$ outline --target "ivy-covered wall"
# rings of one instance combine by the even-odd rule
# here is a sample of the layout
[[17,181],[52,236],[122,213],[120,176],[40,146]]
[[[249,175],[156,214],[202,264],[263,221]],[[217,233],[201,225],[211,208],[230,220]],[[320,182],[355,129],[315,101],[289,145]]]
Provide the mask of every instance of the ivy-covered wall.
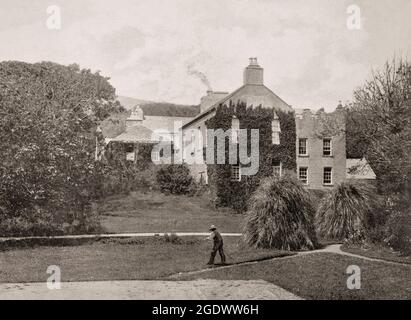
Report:
[[[296,154],[295,150],[296,136],[295,118],[294,113],[290,112],[276,111],[280,124],[281,129],[280,138],[280,145],[272,145],[272,123],[274,115],[272,109],[259,107],[247,107],[245,103],[238,102],[235,106],[231,101],[229,106],[225,105],[221,105],[217,108],[215,116],[206,122],[207,129],[220,129],[227,130],[231,128],[233,116],[238,117],[240,124],[240,129],[247,129],[248,141],[248,151],[250,154],[251,133],[251,129],[259,129],[259,169],[257,175],[246,176],[242,176],[240,181],[231,181],[231,166],[228,162],[230,140],[226,137],[226,146],[225,150],[226,158],[226,164],[207,164],[207,170],[209,186],[215,197],[217,205],[231,207],[240,213],[246,210],[249,197],[255,190],[258,186],[262,178],[272,175],[273,171],[273,162],[281,161],[283,170],[296,172]],[[214,143],[216,146],[216,139]]]

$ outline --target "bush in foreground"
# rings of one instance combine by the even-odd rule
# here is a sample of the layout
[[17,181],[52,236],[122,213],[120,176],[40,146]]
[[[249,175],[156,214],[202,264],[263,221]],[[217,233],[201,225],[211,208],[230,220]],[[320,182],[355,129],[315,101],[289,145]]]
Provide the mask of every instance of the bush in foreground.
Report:
[[157,171],[156,178],[159,187],[162,192],[174,194],[187,194],[189,193],[193,183],[193,179],[187,166],[182,164],[183,165],[166,165],[162,168]]
[[246,214],[244,232],[246,242],[252,247],[265,248],[274,248],[284,250],[289,250],[314,249],[317,245],[317,240],[313,223],[315,211],[308,192],[304,188],[299,181],[287,176],[282,178],[270,177],[265,179],[251,197],[248,210]]
[[316,217],[316,224],[318,233],[327,238],[340,240],[349,239],[353,241],[363,239],[367,231],[374,227],[373,211],[376,202],[375,194],[372,188],[366,185],[348,181],[346,181],[334,187],[322,200],[318,209]]

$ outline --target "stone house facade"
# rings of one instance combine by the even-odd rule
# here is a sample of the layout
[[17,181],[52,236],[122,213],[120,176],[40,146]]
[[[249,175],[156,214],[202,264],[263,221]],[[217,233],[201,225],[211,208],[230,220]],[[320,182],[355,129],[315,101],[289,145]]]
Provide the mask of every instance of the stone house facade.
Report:
[[344,115],[342,111],[338,109],[331,113],[326,113],[321,110],[315,113],[308,109],[296,113],[296,133],[297,137],[296,148],[297,175],[300,180],[307,188],[318,189],[327,189],[338,183],[345,181],[346,177],[346,149],[345,126]]
[[[326,189],[346,179],[346,164],[345,125],[343,113],[339,109],[332,113],[326,113],[321,110],[315,114],[309,110],[300,111],[294,109],[271,90],[264,85],[264,70],[258,63],[256,58],[250,58],[249,65],[244,69],[243,85],[232,93],[208,91],[206,96],[201,99],[201,113],[182,127],[184,139],[188,144],[193,141],[195,136],[206,137],[207,121],[215,117],[218,106],[233,104],[240,102],[244,103],[249,107],[255,108],[259,106],[266,109],[272,109],[274,115],[272,123],[272,145],[280,145],[286,141],[281,141],[281,127],[276,112],[294,112],[296,133],[295,149],[296,155],[295,174],[306,187],[312,189]],[[206,163],[189,164],[192,175],[197,181],[201,179],[207,183],[208,179],[207,167]],[[191,154],[196,153],[203,155],[207,147],[207,138],[201,138],[188,148],[186,143],[185,147]],[[233,166],[231,179],[241,181],[241,166]],[[282,163],[277,161],[272,163],[273,169],[273,174],[284,174]],[[233,119],[232,131],[237,129],[236,119]],[[183,150],[183,159],[188,156]]]

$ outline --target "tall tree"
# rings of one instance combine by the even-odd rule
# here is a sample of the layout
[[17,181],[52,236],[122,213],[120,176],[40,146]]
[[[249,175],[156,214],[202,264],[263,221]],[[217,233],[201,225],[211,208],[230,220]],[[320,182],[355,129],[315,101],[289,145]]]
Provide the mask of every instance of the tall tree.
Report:
[[352,115],[351,119],[357,141],[361,143],[361,148],[377,175],[380,191],[389,194],[399,194],[409,201],[411,192],[410,186],[411,169],[411,65],[405,60],[394,61],[386,64],[383,70],[374,72],[372,78],[366,82],[364,86],[354,91],[354,101],[350,111]]
[[96,171],[94,159],[95,141],[95,129],[99,122],[119,107],[115,95],[115,91],[106,78],[76,65],[64,66],[48,62],[32,64],[11,61],[0,63],[0,137],[0,220],[16,219],[28,225],[47,220],[58,228],[64,223],[86,224],[90,207],[91,193]]

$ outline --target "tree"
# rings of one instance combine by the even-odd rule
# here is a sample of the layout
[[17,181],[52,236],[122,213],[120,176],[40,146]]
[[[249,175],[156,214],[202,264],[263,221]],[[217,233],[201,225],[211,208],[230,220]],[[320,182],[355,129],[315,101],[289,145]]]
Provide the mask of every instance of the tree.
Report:
[[401,60],[397,63],[394,59],[393,63],[387,63],[383,71],[374,72],[372,78],[366,82],[364,86],[354,91],[354,101],[350,110],[353,116],[351,126],[358,128],[355,132],[358,141],[362,141],[361,145],[367,159],[377,175],[380,191],[387,193],[397,193],[410,200],[411,155],[411,67],[408,62]]
[[269,177],[263,180],[261,184],[251,197],[248,211],[246,214],[244,232],[246,242],[251,246],[265,248],[273,248],[285,250],[290,250],[313,249],[317,246],[317,242],[313,220],[315,211],[309,195],[308,191],[304,189],[300,182],[288,176],[279,178],[275,177]]
[[387,221],[386,226],[386,242],[395,248],[405,252],[411,252],[411,213],[409,209],[411,205],[411,111],[411,66],[409,62],[401,59],[398,63],[395,59],[390,63],[386,63],[385,68],[381,71],[374,72],[372,78],[366,82],[364,86],[354,91],[354,101],[349,111],[351,115],[352,127],[357,128],[354,133],[361,145],[365,156],[377,175],[378,186],[379,192],[385,196],[385,204],[382,209],[386,214]]
[[[32,64],[11,61],[0,63],[0,149],[0,224],[4,233],[60,232],[63,225],[77,226],[79,229],[86,228],[90,217],[90,209],[94,185],[98,170],[94,161],[95,139],[95,129],[98,123],[119,107],[115,97],[115,91],[106,78],[89,70],[81,69],[76,65],[64,66],[49,62]],[[38,229],[39,224],[48,230]]]

